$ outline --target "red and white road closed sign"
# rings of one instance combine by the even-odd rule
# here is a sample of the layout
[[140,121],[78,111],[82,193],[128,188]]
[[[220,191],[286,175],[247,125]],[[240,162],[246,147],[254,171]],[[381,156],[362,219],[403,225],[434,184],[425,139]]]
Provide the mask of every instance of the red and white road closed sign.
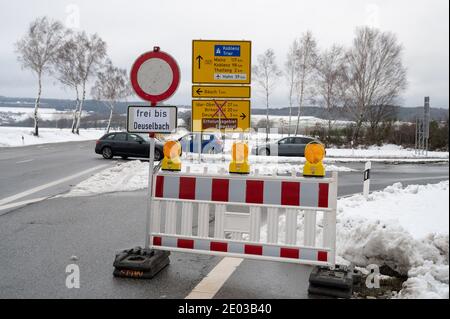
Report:
[[156,103],[167,99],[173,95],[177,89],[180,81],[180,73],[178,65],[174,58],[168,54],[159,50],[159,48],[155,48],[155,50],[142,54],[134,63],[132,67],[130,76],[133,89],[139,97],[156,105]]

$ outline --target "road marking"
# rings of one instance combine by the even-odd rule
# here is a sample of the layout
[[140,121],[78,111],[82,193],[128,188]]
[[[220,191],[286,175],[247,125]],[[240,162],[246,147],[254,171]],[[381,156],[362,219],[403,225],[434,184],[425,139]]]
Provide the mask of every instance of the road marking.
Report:
[[236,269],[240,265],[243,260],[242,258],[228,257],[224,257],[211,271],[190,293],[185,299],[212,299]]
[[32,194],[59,184],[70,180],[99,169],[102,168],[109,166],[109,164],[102,164],[75,174],[71,175],[55,181],[45,184],[39,186],[11,196],[5,198],[0,200],[0,206],[4,206],[3,205],[21,198]]
[[16,162],[16,164],[25,163],[27,163],[32,161],[35,159],[27,159],[29,160],[25,160]]
[[41,198],[36,198],[19,202],[16,202],[0,206],[0,211],[8,209],[26,205],[44,200],[48,198],[49,197],[39,197]]

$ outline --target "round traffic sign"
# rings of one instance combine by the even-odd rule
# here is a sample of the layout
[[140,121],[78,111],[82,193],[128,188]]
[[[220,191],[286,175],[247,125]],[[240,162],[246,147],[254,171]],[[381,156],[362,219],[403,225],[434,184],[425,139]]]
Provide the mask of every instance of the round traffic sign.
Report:
[[177,62],[168,54],[157,49],[153,51],[147,52],[141,55],[134,63],[132,67],[130,76],[132,86],[137,95],[143,99],[150,102],[155,103],[165,100],[172,96],[177,89],[180,81],[180,72]]

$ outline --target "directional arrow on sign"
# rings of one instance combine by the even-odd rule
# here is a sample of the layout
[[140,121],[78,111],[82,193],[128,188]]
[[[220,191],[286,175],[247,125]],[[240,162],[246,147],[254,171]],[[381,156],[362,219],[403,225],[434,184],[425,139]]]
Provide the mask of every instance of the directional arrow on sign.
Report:
[[246,117],[247,116],[243,113],[241,113],[240,117],[243,121]]
[[200,93],[204,92],[200,89],[202,88],[198,88],[196,91],[197,94],[200,95],[202,94]]
[[200,55],[199,54],[196,58],[196,59],[198,62],[198,67],[200,70],[201,66],[201,60],[203,60],[203,57]]

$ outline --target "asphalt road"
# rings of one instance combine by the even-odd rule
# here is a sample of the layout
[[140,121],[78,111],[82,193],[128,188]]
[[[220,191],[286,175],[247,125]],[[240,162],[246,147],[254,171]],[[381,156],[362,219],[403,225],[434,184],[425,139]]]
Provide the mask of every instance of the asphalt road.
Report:
[[[202,255],[175,253],[171,254],[171,265],[150,281],[113,278],[112,273],[112,263],[116,252],[142,244],[144,240],[145,204],[145,190],[88,197],[64,198],[54,198],[30,204],[7,208],[0,206],[0,298],[185,298],[222,258]],[[0,201],[33,188],[104,164],[113,166],[116,161],[105,161],[93,153],[94,142],[78,142],[16,148],[0,149]],[[311,267],[281,263],[244,260],[217,293],[214,298],[307,298],[307,281]],[[405,184],[434,183],[448,178],[449,172],[448,164],[419,165],[390,165],[374,163],[371,175],[372,190],[380,189],[399,181]],[[362,192],[362,176],[363,164],[337,164],[357,169],[355,172],[340,172],[339,177],[339,196]],[[18,203],[24,200],[42,197],[50,197],[68,191],[72,185],[94,173],[93,171],[9,202]],[[81,287],[77,289],[66,289],[66,266],[72,262],[80,266]],[[76,261],[71,260],[71,256],[76,256]]]

